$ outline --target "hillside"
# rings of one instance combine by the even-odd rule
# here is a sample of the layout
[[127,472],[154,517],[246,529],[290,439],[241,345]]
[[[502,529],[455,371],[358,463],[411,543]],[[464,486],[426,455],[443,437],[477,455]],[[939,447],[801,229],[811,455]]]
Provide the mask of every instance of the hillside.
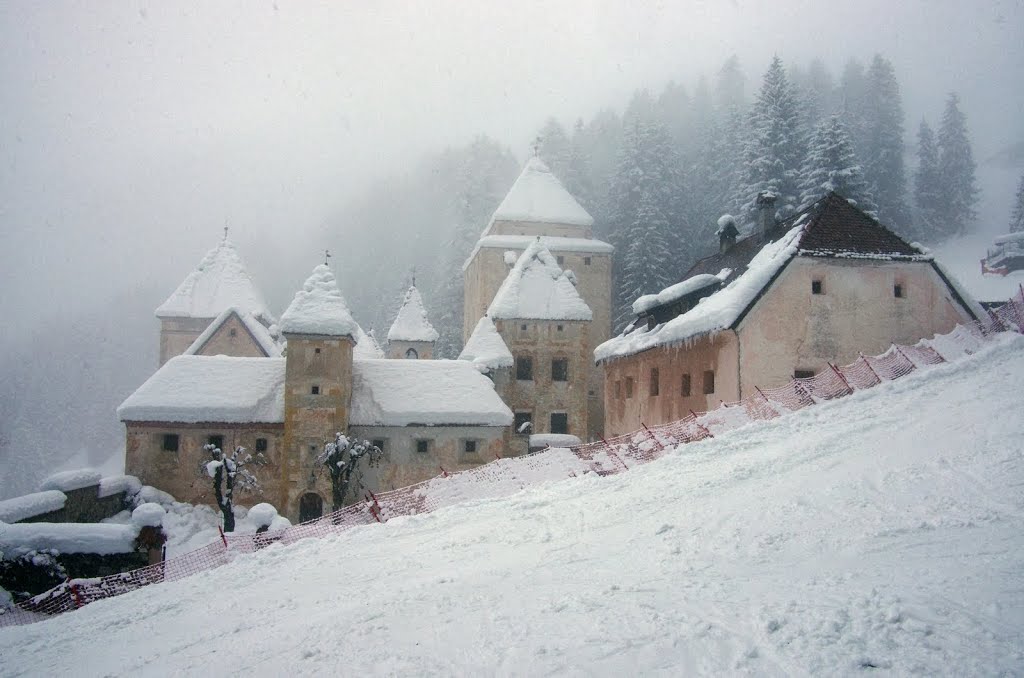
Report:
[[336,538],[271,548],[198,578],[147,588],[46,622],[0,629],[0,675],[229,673],[288,674],[574,674],[771,675],[855,673],[875,667],[897,674],[991,674],[1020,672],[1024,659],[1024,420],[1020,417],[1024,378],[1024,337],[1008,337],[977,355],[784,417],[686,446],[658,461],[618,476],[572,478],[499,500],[473,502],[432,513],[350,530]]

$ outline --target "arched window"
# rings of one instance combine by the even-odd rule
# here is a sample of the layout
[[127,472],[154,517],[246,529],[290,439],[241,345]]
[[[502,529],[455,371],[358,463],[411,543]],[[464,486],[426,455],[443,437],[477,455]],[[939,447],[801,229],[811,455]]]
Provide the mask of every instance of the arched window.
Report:
[[323,515],[323,500],[317,493],[306,493],[300,498],[299,513],[299,521],[304,522],[318,518]]
[[418,359],[418,355],[417,351],[413,348],[409,348],[405,354],[405,359]]

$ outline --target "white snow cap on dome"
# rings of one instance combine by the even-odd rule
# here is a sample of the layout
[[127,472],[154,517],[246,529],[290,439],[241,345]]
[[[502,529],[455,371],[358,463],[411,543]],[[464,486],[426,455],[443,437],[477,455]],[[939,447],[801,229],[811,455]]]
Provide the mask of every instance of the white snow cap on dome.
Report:
[[534,156],[529,159],[525,167],[492,217],[491,222],[500,221],[549,223],[584,226],[592,226],[593,218],[566,189],[539,157]]
[[511,270],[494,297],[487,314],[492,319],[584,320],[592,320],[592,312],[577,291],[569,274],[563,271],[541,240],[537,239],[529,245]]
[[319,264],[313,271],[282,316],[280,322],[281,333],[357,337],[359,330],[358,325],[352,317],[337,284],[335,276],[327,265]]
[[264,299],[247,271],[240,255],[233,243],[225,237],[218,245],[206,254],[196,269],[192,271],[164,303],[156,309],[155,316],[162,317],[216,318],[227,308],[236,307],[273,321]]
[[483,371],[494,369],[511,367],[514,361],[511,352],[497,330],[492,320],[486,314],[478,322],[458,359],[471,362]]
[[387,337],[389,341],[408,341],[431,342],[436,341],[439,335],[430,323],[420,294],[417,288],[413,285],[408,288],[401,307],[394,322],[389,330]]
[[356,359],[378,359],[384,357],[384,352],[377,341],[373,330],[366,334],[359,325],[357,328],[356,345],[353,351],[353,357]]

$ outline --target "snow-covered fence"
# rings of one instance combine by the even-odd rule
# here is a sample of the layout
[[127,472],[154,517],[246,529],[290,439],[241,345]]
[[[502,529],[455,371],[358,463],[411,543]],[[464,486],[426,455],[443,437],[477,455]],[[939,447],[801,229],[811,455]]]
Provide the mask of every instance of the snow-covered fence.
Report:
[[616,474],[658,458],[681,444],[707,439],[755,421],[762,421],[906,376],[912,372],[977,352],[993,334],[1008,331],[1024,333],[1024,292],[980,321],[955,327],[951,332],[910,346],[894,345],[878,356],[863,356],[846,366],[831,365],[811,378],[799,378],[774,388],[759,388],[742,401],[725,403],[713,411],[693,412],[683,419],[603,440],[566,448],[554,448],[524,456],[497,460],[473,469],[443,476],[377,495],[366,491],[365,500],[317,519],[274,532],[238,535],[231,533],[202,548],[135,571],[91,579],[71,580],[0,613],[0,626],[28,623],[78,608],[93,601],[132,591],[155,583],[180,579],[224,565],[238,554],[251,553],[275,543],[288,544],[307,538],[332,536],[355,526],[383,522],[396,517],[418,515],[463,502],[507,496],[533,484],[592,473],[602,476]]

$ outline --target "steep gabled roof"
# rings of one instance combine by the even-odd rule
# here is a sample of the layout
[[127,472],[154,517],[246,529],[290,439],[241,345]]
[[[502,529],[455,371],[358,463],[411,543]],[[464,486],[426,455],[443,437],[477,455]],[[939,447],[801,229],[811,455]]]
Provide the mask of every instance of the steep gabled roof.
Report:
[[565,188],[541,159],[535,156],[530,159],[502,202],[494,213],[484,235],[490,230],[490,224],[500,221],[563,224],[567,225],[588,226],[593,225],[593,218]]
[[478,322],[465,346],[459,356],[458,360],[470,361],[482,371],[511,367],[514,361],[510,350],[498,332],[492,320],[486,314]]
[[830,193],[806,210],[811,215],[799,244],[798,255],[805,256],[852,258],[866,258],[888,260],[931,260],[931,256],[909,244],[835,192]]
[[218,245],[206,254],[196,269],[192,271],[164,303],[155,310],[156,317],[216,318],[227,308],[236,307],[273,321],[273,317],[270,313],[262,296],[246,269],[240,255],[232,242],[225,237]]
[[414,285],[409,287],[394,322],[390,328],[387,337],[389,342],[395,341],[432,342],[437,340],[439,334],[430,323],[420,293]]
[[326,264],[320,264],[313,271],[301,290],[297,292],[293,300],[280,319],[280,330],[286,334],[300,334],[357,337],[358,325],[352,317],[337,284],[334,274]]
[[184,352],[184,355],[199,355],[206,345],[231,317],[236,317],[243,325],[256,345],[260,348],[265,357],[281,357],[281,348],[271,334],[270,330],[250,313],[235,307],[232,307],[224,310]]
[[582,320],[587,321],[592,320],[592,311],[579,295],[569,274],[563,271],[541,240],[537,239],[526,248],[496,293],[486,314],[492,319]]

